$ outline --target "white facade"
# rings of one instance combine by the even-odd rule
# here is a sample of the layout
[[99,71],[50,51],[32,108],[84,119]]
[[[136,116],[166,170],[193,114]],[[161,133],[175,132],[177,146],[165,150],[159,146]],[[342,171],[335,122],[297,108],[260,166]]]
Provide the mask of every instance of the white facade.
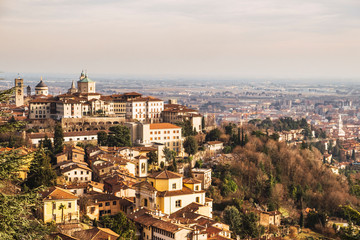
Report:
[[91,181],[92,177],[92,172],[90,169],[86,169],[79,167],[75,167],[65,172],[62,172],[66,179],[71,182],[87,182]]
[[60,116],[57,118],[81,118],[82,116],[82,108],[81,103],[73,102],[71,102],[73,103],[67,102],[56,103],[56,107],[58,114],[56,115]]
[[164,107],[164,103],[163,101],[159,99],[145,98],[136,98],[138,99],[133,99],[128,101],[126,104],[126,118],[129,119],[137,120],[141,122],[147,121],[154,122],[159,122],[161,117],[161,112],[163,111]]
[[[90,133],[88,132],[83,132],[83,135],[82,135],[78,132],[70,132],[64,133],[64,141],[65,143],[69,143],[71,142],[75,143],[79,141],[97,141],[97,132],[94,132],[94,131]],[[33,145],[38,146],[40,142],[40,141],[44,140],[45,136],[45,134],[30,134],[28,135]],[[48,137],[53,143],[53,138],[51,133],[50,135],[49,133]]]
[[151,124],[135,123],[125,123],[130,129],[131,139],[134,144],[145,144],[158,143],[163,144],[167,147],[179,154],[183,152],[182,143],[183,143],[182,134],[182,128],[178,126],[168,123],[155,123]]

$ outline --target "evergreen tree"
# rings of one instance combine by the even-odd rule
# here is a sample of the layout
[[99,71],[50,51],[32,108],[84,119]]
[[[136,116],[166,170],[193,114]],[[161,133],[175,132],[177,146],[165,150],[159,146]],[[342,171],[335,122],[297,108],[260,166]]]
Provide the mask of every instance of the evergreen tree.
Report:
[[203,132],[205,128],[206,127],[205,123],[205,119],[206,118],[202,117],[202,123],[201,124]]
[[34,154],[26,155],[28,156],[23,156],[18,154],[18,151],[13,150],[13,151],[4,152],[0,153],[0,180],[15,180],[17,175],[18,174],[16,174],[19,170],[25,163],[26,159],[32,158]]
[[25,156],[19,155],[17,151],[9,151],[0,153],[0,179],[1,183],[0,194],[0,239],[43,239],[45,235],[49,233],[49,228],[33,217],[32,212],[35,211],[37,206],[40,206],[39,196],[37,191],[21,192],[14,195],[10,194],[3,194],[2,188],[10,188],[11,183],[7,180],[16,180],[16,175],[24,164],[26,160],[33,157],[33,153]]
[[186,153],[190,156],[196,154],[198,150],[198,145],[194,137],[190,136],[186,138],[183,144],[184,149]]
[[54,154],[57,154],[62,152],[63,151],[64,143],[64,135],[63,130],[60,123],[55,126],[54,141]]
[[49,158],[45,152],[43,148],[39,148],[37,152],[35,154],[34,159],[31,164],[30,167],[27,180],[26,179],[25,185],[31,189],[38,188],[36,187],[44,186],[48,187],[53,186],[56,184],[56,177],[57,177],[55,172],[51,167],[50,161]]
[[53,152],[53,146],[51,141],[46,134],[45,137],[43,141],[42,140],[42,144],[43,148],[49,150],[51,152]]
[[43,239],[49,232],[49,228],[36,219],[32,215],[32,211],[35,211],[36,207],[41,205],[38,196],[38,192],[19,193],[15,195],[6,195],[0,192],[0,239],[10,239],[8,240],[17,239]]
[[216,128],[212,130],[206,135],[206,141],[217,141],[219,140],[221,135],[221,131],[217,128]]
[[354,149],[352,152],[352,160],[356,161],[356,153]]
[[177,153],[171,150],[170,149],[170,148],[165,147],[163,151],[163,153],[167,163],[169,163],[173,160],[175,159],[176,154]]
[[149,159],[148,163],[150,164],[153,164],[157,162],[158,160],[158,155],[156,151],[149,151],[151,152],[147,153],[148,161]]
[[129,219],[126,216],[123,212],[120,212],[115,215],[109,216],[111,215],[106,215],[100,218],[100,222],[105,228],[109,228],[115,232],[120,235],[119,239],[136,239],[135,232],[136,234],[136,229],[134,223]]
[[133,145],[131,143],[130,129],[125,126],[121,125],[117,125],[109,128],[110,132],[108,136],[108,138],[107,145],[110,147],[115,147],[113,146],[120,147],[129,146]]
[[97,137],[98,145],[102,146],[106,146],[107,145],[108,135],[105,131],[100,131],[97,133]]

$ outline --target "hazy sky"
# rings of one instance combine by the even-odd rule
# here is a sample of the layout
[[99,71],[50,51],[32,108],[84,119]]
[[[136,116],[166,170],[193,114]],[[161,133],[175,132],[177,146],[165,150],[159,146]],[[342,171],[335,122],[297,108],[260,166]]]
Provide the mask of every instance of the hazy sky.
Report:
[[77,73],[86,68],[90,74],[112,73],[119,75],[172,75],[219,76],[284,78],[320,77],[360,79],[360,0],[355,0],[0,0],[0,70],[6,72]]

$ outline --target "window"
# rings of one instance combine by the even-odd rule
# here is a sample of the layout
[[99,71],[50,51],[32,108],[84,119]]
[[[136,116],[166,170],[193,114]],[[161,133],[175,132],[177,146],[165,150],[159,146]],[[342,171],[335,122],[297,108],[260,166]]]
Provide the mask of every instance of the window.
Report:
[[144,206],[147,207],[148,205],[148,200],[146,199],[144,199]]
[[200,203],[200,197],[196,197],[196,202],[199,203]]
[[56,203],[54,201],[52,204],[53,210],[56,210]]
[[181,207],[181,200],[177,200],[176,202],[175,200],[175,206],[177,207]]
[[68,208],[71,208],[71,202],[68,202]]
[[172,185],[172,189],[176,189],[176,183],[173,183]]
[[118,203],[115,201],[113,201],[113,205],[116,205]]
[[83,171],[81,171],[81,175],[83,175]]
[[106,202],[105,205],[106,206],[110,206],[110,202]]
[[100,202],[99,207],[102,207],[104,205],[101,203]]
[[74,171],[74,175],[77,175],[77,171]]

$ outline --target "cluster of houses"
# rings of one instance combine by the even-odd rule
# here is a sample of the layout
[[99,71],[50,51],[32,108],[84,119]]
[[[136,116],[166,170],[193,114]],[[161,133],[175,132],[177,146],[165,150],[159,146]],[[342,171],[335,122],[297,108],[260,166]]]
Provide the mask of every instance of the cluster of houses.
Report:
[[[60,122],[64,130],[64,139],[65,145],[62,152],[55,155],[56,163],[54,167],[58,174],[57,185],[41,193],[42,204],[37,215],[46,223],[53,222],[57,223],[61,231],[54,236],[64,239],[117,239],[119,235],[107,228],[96,227],[84,230],[79,224],[81,217],[85,216],[94,221],[100,220],[102,216],[123,213],[134,222],[137,228],[136,234],[139,239],[152,239],[156,240],[173,239],[231,239],[231,232],[228,225],[213,220],[213,201],[204,194],[211,184],[212,169],[192,168],[187,178],[180,172],[173,172],[160,167],[167,165],[163,149],[168,148],[180,156],[184,156],[182,127],[174,125],[179,122],[190,122],[193,131],[202,132],[202,117],[197,111],[178,104],[174,100],[166,104],[162,100],[152,97],[145,97],[135,92],[105,96],[96,92],[96,83],[82,72],[77,85],[73,82],[67,93],[55,96],[49,95],[49,88],[42,79],[36,87],[34,96],[28,86],[26,96],[24,92],[23,79],[19,78],[15,79],[15,100],[16,112],[23,110],[22,117],[26,118],[28,128],[38,128],[37,132],[24,134],[24,138],[30,142],[33,147],[37,147],[46,138],[53,141],[54,135],[50,130],[53,121]],[[102,147],[97,144],[99,130],[108,132],[110,127],[120,123],[129,129],[133,147]],[[266,226],[279,225],[281,215],[277,212],[259,211],[259,223]],[[224,148],[223,141],[210,141],[204,147],[211,156],[218,156]],[[18,174],[25,180],[30,161]],[[83,148],[77,146],[78,143],[93,143],[93,147]],[[153,151],[158,158],[149,163],[149,156]],[[33,151],[23,148],[21,153],[25,155]],[[9,151],[12,149],[3,149],[0,151]]]

